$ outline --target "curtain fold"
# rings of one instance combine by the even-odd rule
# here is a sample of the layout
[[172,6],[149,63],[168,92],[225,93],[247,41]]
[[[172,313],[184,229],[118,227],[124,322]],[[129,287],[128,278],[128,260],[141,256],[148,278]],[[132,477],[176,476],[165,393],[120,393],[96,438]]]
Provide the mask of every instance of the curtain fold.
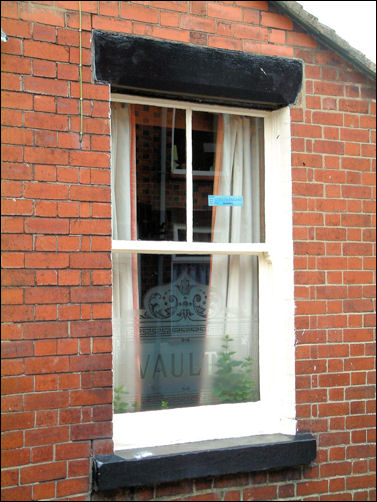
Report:
[[[214,364],[216,353],[218,359],[226,334],[233,339],[231,348],[235,353],[235,358],[241,360],[250,354],[253,361],[254,380],[258,380],[258,278],[257,257],[244,255],[212,255],[211,262],[209,292],[209,303],[205,344],[205,354],[209,363],[208,370],[202,374],[201,404],[210,404],[215,401],[214,376],[216,368]],[[218,125],[215,166],[214,195],[243,195],[243,207],[215,206],[212,213],[212,242],[236,243],[245,242],[260,242],[259,205],[259,152],[256,129],[250,118],[222,114],[219,118]]]
[[[137,266],[137,254],[113,254],[113,352],[114,384],[115,388],[122,386],[124,391],[128,392],[124,400],[133,404],[136,400],[140,405],[140,344],[138,322],[139,302]],[[112,142],[111,188],[112,192],[112,238],[122,240],[137,239],[136,200],[136,167],[135,122],[133,106],[117,103],[112,106],[111,122]]]

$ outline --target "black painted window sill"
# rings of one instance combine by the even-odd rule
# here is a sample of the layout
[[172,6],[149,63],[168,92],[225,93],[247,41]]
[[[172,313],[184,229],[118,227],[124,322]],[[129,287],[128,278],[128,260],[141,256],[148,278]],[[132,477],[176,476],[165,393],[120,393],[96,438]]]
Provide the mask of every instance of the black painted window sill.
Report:
[[94,457],[94,485],[96,491],[109,490],[126,487],[143,486],[196,478],[291,467],[310,463],[316,456],[316,439],[310,434],[301,434],[293,435],[273,434],[229,439],[205,441],[176,445],[118,451],[112,455],[98,455]]

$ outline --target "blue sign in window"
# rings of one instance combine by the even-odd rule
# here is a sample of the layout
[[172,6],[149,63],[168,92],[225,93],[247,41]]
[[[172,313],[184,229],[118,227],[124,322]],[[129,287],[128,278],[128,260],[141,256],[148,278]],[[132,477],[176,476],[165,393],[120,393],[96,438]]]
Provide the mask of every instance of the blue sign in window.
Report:
[[243,206],[243,196],[235,196],[209,195],[208,198],[208,205],[211,206]]

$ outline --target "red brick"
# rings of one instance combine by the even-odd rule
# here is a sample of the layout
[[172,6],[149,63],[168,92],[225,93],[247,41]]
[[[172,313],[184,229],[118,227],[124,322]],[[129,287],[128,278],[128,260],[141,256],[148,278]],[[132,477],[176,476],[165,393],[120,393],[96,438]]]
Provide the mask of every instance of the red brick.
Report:
[[71,426],[71,439],[74,441],[91,439],[100,438],[109,438],[112,434],[112,422],[97,422],[99,423],[79,424],[75,424]]
[[295,275],[295,280],[296,284],[320,284],[324,283],[325,279],[325,274],[322,272],[309,271],[307,272],[296,272]]
[[17,486],[19,487],[3,488],[1,490],[1,496],[3,500],[14,501],[27,500],[31,500],[32,487],[30,486],[23,487]]
[[[158,8],[176,11],[183,12],[187,12],[188,8],[188,2],[186,1],[169,1],[167,0],[163,1],[159,1],[155,0],[153,5]],[[146,3],[144,2],[138,2],[141,3]]]
[[57,373],[69,371],[69,362],[68,357],[62,356],[55,357],[44,357],[43,359],[39,357],[25,359],[25,374],[39,374],[57,372]]
[[111,195],[109,187],[97,187],[75,186],[71,186],[70,197],[71,200],[90,201],[105,202],[109,202]]
[[27,130],[19,128],[11,128],[3,127],[1,133],[2,142],[10,144],[31,145],[33,144],[33,135],[32,131]]
[[104,354],[102,355],[91,355],[73,356],[70,358],[72,371],[83,371],[100,370],[111,369],[111,355]]
[[50,25],[57,26],[64,26],[64,12],[55,9],[50,7],[44,7],[40,5],[30,4],[21,4],[20,15],[21,19],[32,22]]
[[[287,44],[302,47],[308,47],[313,48],[317,47],[317,44],[315,40],[309,35],[303,33],[291,32],[287,32]],[[324,93],[327,94],[332,94],[330,93]]]
[[87,492],[89,489],[89,476],[87,476],[82,478],[68,479],[57,482],[57,497],[61,497],[79,493]]
[[368,104],[366,101],[351,99],[340,99],[339,102],[339,110],[344,111],[356,113],[368,113]]
[[57,443],[63,443],[69,441],[69,427],[59,426],[57,427],[52,427],[34,428],[30,430],[25,431],[25,445],[30,446],[47,445]]
[[[35,252],[33,253],[28,253],[25,258],[25,267],[30,268],[67,268],[69,261],[69,257],[67,254],[59,253],[39,253]],[[24,272],[28,275],[28,270]]]
[[39,95],[35,95],[34,98],[34,110],[44,112],[55,112],[56,108],[55,100],[54,97],[48,96]]
[[73,166],[83,166],[105,168],[109,167],[110,163],[110,158],[108,153],[97,152],[71,151],[70,154],[70,164]]
[[5,358],[24,357],[33,355],[33,343],[29,341],[11,341],[7,342],[2,342],[1,349],[2,353],[2,357]]
[[350,129],[345,128],[340,130],[340,136],[341,140],[347,141],[358,142],[365,142],[363,143],[369,142],[369,131],[364,130]]
[[27,467],[21,468],[21,483],[25,484],[34,482],[39,481],[45,481],[62,478],[66,477],[66,466],[65,462],[50,462],[47,464],[42,464],[34,466]]
[[322,373],[325,371],[326,365],[325,361],[318,361],[314,362],[310,361],[297,361],[296,364],[296,371],[298,375],[305,374],[318,373]]
[[33,488],[33,500],[37,500],[53,498],[55,495],[55,482],[51,481],[53,482],[46,482],[39,484],[34,485]]
[[[2,22],[2,26],[5,32],[8,36],[12,36],[24,38],[31,38],[31,27],[30,23],[24,22],[19,20],[3,18]],[[4,15],[5,11],[3,8],[2,15]],[[18,17],[17,14],[17,5],[16,8],[16,17]],[[11,3],[9,2],[2,2],[5,3]]]
[[[16,56],[12,55],[8,55],[4,54],[1,59],[1,67],[2,71],[6,72],[19,74],[26,75],[31,73],[31,60],[29,59]],[[9,106],[5,101],[6,107],[13,107]],[[4,96],[7,96],[7,93],[4,93]],[[32,96],[27,96],[30,98]]]
[[93,441],[93,454],[97,455],[99,454],[103,454],[112,453],[114,448],[113,441],[111,440],[97,440]]
[[277,497],[277,486],[261,486],[257,487],[248,488],[243,490],[243,500],[271,500]]
[[1,88],[5,90],[14,91],[21,91],[21,76],[17,75],[13,75],[6,73],[5,72],[2,76],[1,83]]
[[19,396],[3,396],[1,399],[1,408],[3,413],[11,413],[19,411],[23,411],[23,409],[22,396],[17,395]]
[[36,77],[24,77],[24,91],[34,92],[40,94],[45,94],[55,96],[68,96],[68,84],[59,80],[54,80],[46,78]]
[[59,376],[59,388],[64,390],[65,389],[74,389],[80,386],[80,375],[78,374],[62,374],[60,375]]
[[71,255],[70,264],[71,268],[75,269],[76,268],[100,269],[111,268],[111,264],[110,257],[108,253],[76,253]]
[[[84,476],[88,476],[90,472],[90,461],[91,460],[88,459],[84,460],[70,460],[68,463],[68,476],[71,477]],[[113,451],[112,449],[111,454]],[[95,442],[94,440],[93,443]]]
[[[28,219],[25,228],[27,232],[36,233],[54,233],[51,231],[51,227],[54,223],[54,221],[58,221],[57,229],[57,233],[64,232],[64,223],[67,224],[67,222],[62,221],[58,220],[48,219],[43,219]],[[57,247],[57,241],[56,236],[37,236],[35,239],[35,251],[56,251]]]
[[3,53],[13,54],[20,55],[22,52],[21,46],[21,42],[19,39],[13,38],[8,38],[8,40],[6,44],[3,49]]
[[118,17],[119,15],[119,8],[118,4],[114,4],[114,2],[110,1],[101,1],[99,5],[99,13],[104,16]]
[[[375,424],[375,419],[374,415],[356,415],[347,417],[346,422],[347,427],[351,429],[358,429],[373,428]],[[355,399],[374,398],[374,390],[372,386],[370,390],[364,390],[369,388],[367,387],[362,387],[362,390],[358,394],[355,392],[349,396],[346,391],[346,398],[351,399]],[[365,431],[356,431],[352,433],[352,440],[354,443],[358,442],[362,443],[366,441]],[[352,405],[358,404],[358,402],[351,402],[351,410],[356,407]],[[360,406],[360,410],[359,413],[365,413],[364,407]],[[356,388],[351,390],[358,390],[358,386]]]
[[338,154],[342,155],[344,152],[344,144],[340,142],[335,141],[321,140],[316,140],[314,143],[314,152],[317,153],[321,153]]
[[46,321],[53,320],[53,321],[57,319],[57,306],[55,305],[46,305],[40,306],[36,305],[35,308],[35,320],[38,321]]
[[18,322],[29,321],[33,319],[33,308],[28,306],[16,305],[10,306],[3,306],[2,311],[2,322]]
[[[69,224],[68,220],[49,218],[28,218],[25,223],[25,233],[50,234],[65,234],[69,233]],[[50,249],[45,248],[47,247],[35,248],[41,252],[42,250],[55,251],[56,249],[56,244]]]
[[179,27],[179,14],[174,12],[160,12],[160,22],[161,26]]
[[[93,203],[92,206],[92,214],[93,218],[110,218],[111,216],[111,208],[110,204],[104,203]],[[109,248],[103,248],[107,250]],[[105,241],[100,241],[103,242]]]
[[17,485],[18,483],[19,473],[19,469],[9,469],[7,470],[3,470],[1,474],[2,486],[3,487],[11,486],[13,485]]
[[[35,131],[35,143],[37,146],[56,147],[57,145],[57,136],[56,132],[44,131]],[[56,179],[55,168],[51,169],[50,170],[54,180]],[[41,179],[38,175],[33,178],[36,179]],[[50,181],[52,180],[47,177],[48,178],[43,180],[46,181]],[[38,167],[43,169],[43,165]]]
[[34,390],[34,382],[33,377],[29,376],[28,377],[22,376],[15,377],[7,377],[9,378],[3,377],[1,380],[1,389],[3,394],[21,394],[25,392],[30,392]]
[[198,16],[194,16],[187,14],[182,14],[180,17],[180,27],[185,29],[201,31],[213,33],[215,32],[215,21],[207,18]]
[[343,169],[366,171],[370,169],[370,167],[369,160],[360,158],[353,158],[346,157],[342,158],[342,165]]
[[71,406],[96,405],[112,402],[112,389],[91,389],[93,390],[77,391],[71,391]]
[[337,125],[342,126],[343,124],[343,114],[318,111],[319,112],[313,112],[312,119],[314,123],[328,125]]
[[[67,117],[63,117],[45,113],[39,113],[31,112],[25,114],[25,126],[31,128],[53,130],[64,131],[68,129],[68,121]],[[36,163],[42,163],[40,160]],[[62,162],[64,165],[67,162]]]
[[26,270],[2,270],[2,280],[3,286],[26,286],[34,284],[34,272]]
[[76,443],[72,443],[60,444],[56,446],[55,452],[55,456],[56,460],[63,460],[81,458],[85,458],[89,457],[90,451],[90,444],[87,442],[80,442]]
[[[57,203],[53,201],[35,201],[35,216],[57,216]],[[44,168],[38,170],[40,174],[38,179],[42,179],[44,177],[49,179],[45,181],[51,181],[54,175],[54,169],[51,169],[51,166],[40,166]]]
[[50,42],[55,42],[56,40],[56,30],[55,25],[53,26],[39,25],[41,24],[34,24],[33,31],[33,39],[36,40]]
[[34,463],[49,462],[53,460],[53,446],[51,445],[52,446],[47,446],[37,447],[32,449],[32,463]]
[[2,468],[8,467],[12,467],[27,464],[30,460],[30,448],[21,448],[19,449],[11,450],[7,450],[2,453],[1,462]]
[[279,45],[268,43],[261,43],[245,40],[244,43],[244,50],[249,52],[256,53],[264,54],[269,56],[288,57],[293,57],[293,48],[291,47]]
[[69,49],[63,46],[42,42],[28,40],[24,40],[24,56],[39,59],[44,59],[54,61],[58,61],[69,62]]
[[[367,474],[369,475],[360,476],[356,476],[348,477],[346,481],[347,490],[353,490],[357,489],[358,490],[361,488],[371,488],[375,487],[375,475],[373,474]],[[364,499],[360,499],[358,500],[362,500]]]
[[[133,21],[139,21],[147,23],[159,23],[159,13],[157,9],[144,6],[140,5],[133,5],[121,3],[121,17],[126,19],[130,19]],[[155,6],[155,4],[152,5]]]
[[360,445],[348,446],[346,449],[346,457],[349,458],[356,458],[375,457],[375,446],[371,444],[368,444],[364,445]]
[[106,336],[111,334],[111,321],[98,321],[100,320],[91,322],[86,321],[71,323],[71,336],[76,337],[99,336]]
[[112,312],[112,308],[111,303],[106,303],[108,304],[97,304],[92,306],[92,318],[95,319],[107,319],[111,318]]
[[191,495],[187,497],[185,497],[179,500],[190,501],[220,501],[221,499],[219,493],[215,493],[211,492],[213,493],[207,493],[195,495]]

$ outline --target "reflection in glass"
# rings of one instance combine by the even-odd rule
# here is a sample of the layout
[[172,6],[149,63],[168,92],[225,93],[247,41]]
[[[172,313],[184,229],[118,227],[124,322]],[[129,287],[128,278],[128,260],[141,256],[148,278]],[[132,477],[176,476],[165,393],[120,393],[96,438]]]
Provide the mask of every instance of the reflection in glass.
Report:
[[121,306],[113,312],[114,354],[114,388],[124,390],[123,400],[128,403],[128,411],[132,411],[132,406],[138,410],[144,410],[249,401],[254,401],[259,398],[258,375],[258,300],[257,256],[231,256],[135,255],[116,255],[113,266],[114,304]]
[[[193,130],[193,207],[194,211],[193,218],[194,233],[199,229],[208,228],[211,234],[210,242],[264,242],[264,202],[263,198],[264,172],[264,152],[263,119],[194,111],[192,116]],[[220,196],[220,206],[209,206],[208,199],[210,195]],[[228,196],[242,197],[242,206],[233,206]],[[195,234],[194,241],[202,240]]]
[[[180,143],[179,158],[177,148],[177,137],[185,137],[185,111],[168,108],[149,106],[135,105],[136,139],[136,158],[137,172],[136,176],[137,192],[137,213],[138,239],[145,240],[175,240],[174,231],[174,225],[186,222],[186,186],[185,177],[173,177],[172,168],[186,163],[186,141]],[[179,240],[186,240],[186,232],[179,236]]]
[[[112,167],[113,213],[115,224],[113,224],[113,238],[139,240],[175,240],[174,225],[186,223],[186,182],[185,175],[176,175],[173,171],[176,167],[185,169],[186,155],[185,129],[185,110],[142,105],[132,105],[112,103]],[[186,240],[186,232],[184,228],[178,236],[180,240]]]

